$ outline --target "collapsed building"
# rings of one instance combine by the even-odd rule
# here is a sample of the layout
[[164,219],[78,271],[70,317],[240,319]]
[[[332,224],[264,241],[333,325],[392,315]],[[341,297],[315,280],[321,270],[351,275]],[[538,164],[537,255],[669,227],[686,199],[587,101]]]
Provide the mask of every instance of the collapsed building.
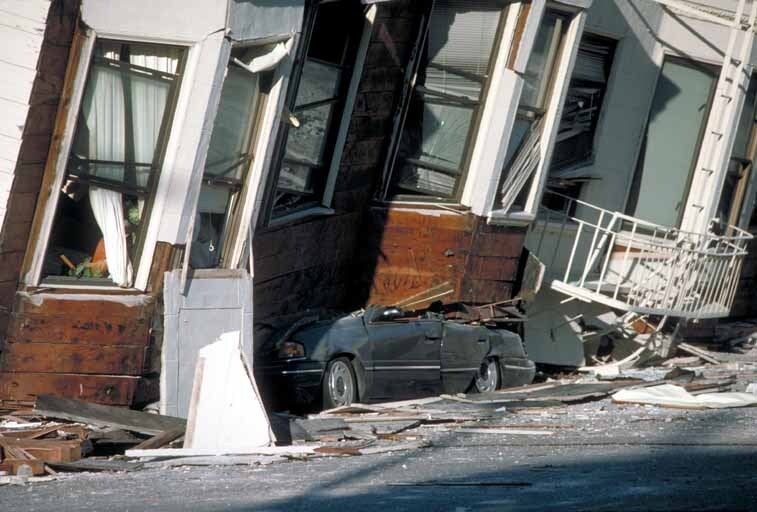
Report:
[[524,337],[531,357],[541,363],[578,366],[586,362],[586,332],[627,327],[657,330],[666,316],[681,324],[754,313],[749,252],[753,220],[756,83],[752,81],[755,8],[751,2],[686,2],[679,0],[475,0],[279,0],[182,0],[117,2],[98,0],[3,0],[0,58],[0,157],[2,230],[0,400],[23,401],[48,393],[118,406],[160,401],[162,412],[185,416],[197,350],[228,330],[241,330],[246,352],[311,309],[347,311],[371,304],[454,302],[489,304],[527,296],[530,318]]

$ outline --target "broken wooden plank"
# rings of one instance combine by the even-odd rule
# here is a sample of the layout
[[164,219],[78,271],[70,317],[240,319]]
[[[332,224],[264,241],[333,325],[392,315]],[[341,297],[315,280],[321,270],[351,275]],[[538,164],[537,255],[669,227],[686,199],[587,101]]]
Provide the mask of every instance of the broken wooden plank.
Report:
[[185,431],[185,427],[178,427],[176,428],[170,429],[148,439],[134,447],[134,449],[155,449],[160,448],[177,439],[184,435]]
[[696,356],[706,361],[715,364],[719,364],[723,362],[716,358],[713,354],[708,351],[699,348],[694,346],[687,343],[678,343],[677,348],[692,355]]
[[109,471],[122,472],[129,472],[138,470],[143,468],[143,464],[139,462],[133,462],[121,460],[108,460],[89,458],[76,461],[66,462],[49,462],[47,465],[57,471],[76,472],[105,472]]
[[145,457],[160,458],[199,457],[203,457],[227,455],[303,455],[312,454],[317,446],[272,446],[270,447],[265,447],[245,449],[232,449],[228,450],[220,449],[172,448],[163,448],[147,450],[127,450],[124,454],[128,457],[141,458]]
[[47,462],[67,462],[80,459],[82,456],[82,440],[59,440],[37,439],[18,439],[6,437],[1,437],[0,442],[7,454],[18,454],[17,449],[21,449],[32,457]]
[[84,423],[101,427],[113,427],[148,435],[157,435],[169,430],[180,428],[187,428],[185,419],[153,414],[121,408],[90,403],[78,400],[68,399],[51,396],[39,396],[36,401],[34,412],[42,416]]

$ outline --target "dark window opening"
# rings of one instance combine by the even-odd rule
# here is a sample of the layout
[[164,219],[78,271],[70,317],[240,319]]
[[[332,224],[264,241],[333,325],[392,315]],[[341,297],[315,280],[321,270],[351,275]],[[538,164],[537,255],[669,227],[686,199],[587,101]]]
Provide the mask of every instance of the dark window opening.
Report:
[[[549,188],[574,199],[578,199],[585,183],[596,178],[583,171],[593,160],[597,126],[606,94],[616,45],[616,41],[586,33],[581,40],[575,65],[565,102],[550,167],[548,182]],[[553,204],[552,208],[562,211],[566,204]],[[556,201],[559,196],[551,196],[551,201]]]

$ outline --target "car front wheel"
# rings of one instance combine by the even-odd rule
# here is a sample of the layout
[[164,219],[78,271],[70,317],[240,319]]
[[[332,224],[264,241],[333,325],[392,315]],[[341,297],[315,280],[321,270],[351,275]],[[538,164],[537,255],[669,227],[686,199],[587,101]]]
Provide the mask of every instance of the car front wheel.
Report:
[[323,381],[323,405],[324,409],[329,409],[346,405],[350,405],[357,400],[357,387],[355,373],[349,358],[341,357],[333,360],[328,364]]
[[493,358],[486,358],[481,364],[475,378],[475,389],[480,393],[491,392],[497,390],[499,387],[501,382],[500,367],[498,361]]

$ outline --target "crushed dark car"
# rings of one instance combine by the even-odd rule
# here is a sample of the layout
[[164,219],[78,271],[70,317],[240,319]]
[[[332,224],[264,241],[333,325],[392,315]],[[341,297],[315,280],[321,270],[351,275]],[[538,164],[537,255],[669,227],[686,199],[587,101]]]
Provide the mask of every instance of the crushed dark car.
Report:
[[434,395],[475,391],[482,392],[532,383],[535,373],[535,365],[527,356],[520,336],[494,323],[473,322],[452,318],[443,311],[404,311],[397,307],[371,306],[364,310],[328,320],[306,319],[296,324],[259,351],[254,365],[257,379],[262,382],[268,399],[292,409],[331,408],[358,402],[363,403],[410,399]]

